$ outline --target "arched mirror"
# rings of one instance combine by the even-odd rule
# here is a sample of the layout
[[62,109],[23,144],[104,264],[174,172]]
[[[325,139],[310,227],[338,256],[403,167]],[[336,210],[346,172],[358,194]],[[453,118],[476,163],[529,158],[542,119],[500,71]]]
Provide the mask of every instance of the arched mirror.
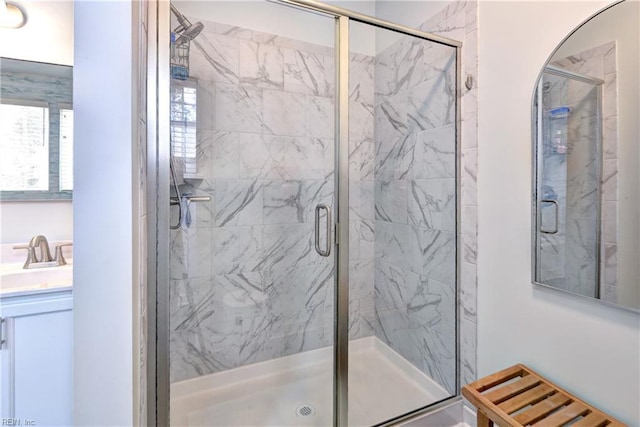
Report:
[[559,44],[541,71],[535,88],[532,105],[533,143],[533,283],[640,311],[640,38],[640,1],[624,0],[610,6],[583,23]]

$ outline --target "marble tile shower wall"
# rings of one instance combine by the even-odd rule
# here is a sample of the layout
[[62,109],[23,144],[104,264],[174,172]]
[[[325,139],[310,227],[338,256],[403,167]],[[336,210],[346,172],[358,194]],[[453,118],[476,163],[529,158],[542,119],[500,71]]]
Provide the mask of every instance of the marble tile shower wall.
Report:
[[[557,220],[558,234],[540,233],[540,276],[542,280],[568,290],[565,270],[566,260],[565,240],[566,236],[566,203],[558,204]],[[545,166],[542,177],[544,198],[565,201],[567,196],[567,178],[566,155],[556,153],[552,144],[554,134],[560,129],[563,135],[567,135],[568,116],[555,119],[550,117],[547,121],[548,134],[544,135],[545,149],[545,154],[544,158]],[[558,107],[567,105],[567,95],[569,80],[563,77],[552,75],[545,75],[545,82],[549,84],[549,89],[544,92],[543,99],[544,110],[551,110]],[[541,221],[541,228],[545,230],[551,230],[555,228],[556,215],[555,206],[550,203],[542,204]]]
[[[543,282],[553,284],[566,290],[565,269],[566,257],[564,241],[566,236],[566,204],[561,202],[558,206],[557,215],[557,226],[558,230],[557,234],[540,233],[540,277]],[[559,130],[566,135],[566,118],[554,119],[549,118],[549,133],[544,135],[545,146],[544,169],[541,178],[543,182],[542,190],[545,198],[557,200],[566,200],[567,186],[566,156],[562,154],[554,154],[551,144],[553,133]],[[562,77],[551,75],[545,75],[545,82],[550,84],[549,90],[545,92],[543,105],[545,110],[550,110],[557,107],[566,105],[566,97],[568,80]],[[556,213],[554,204],[549,203],[542,203],[540,227],[544,230],[555,230]]]
[[374,247],[375,239],[375,213],[374,190],[375,184],[374,91],[375,57],[352,53],[350,60],[349,148],[349,180],[350,236],[349,259],[350,263],[349,274],[349,328],[350,340],[373,335],[377,321],[375,314],[374,273],[375,253]]
[[[427,20],[420,26],[421,30],[448,37],[463,42],[461,57],[462,82],[466,82],[471,77],[469,88],[465,84],[460,88],[461,108],[460,208],[459,216],[461,224],[458,230],[458,238],[460,242],[459,265],[459,315],[460,351],[458,365],[458,371],[460,375],[460,385],[477,380],[477,203],[477,177],[478,135],[477,131],[478,103],[477,73],[478,69],[478,1],[469,1],[455,1],[438,13]],[[451,381],[445,386],[450,389]]]
[[[376,57],[375,80],[376,103],[375,208],[375,273],[376,335],[452,393],[456,391],[455,373],[457,364],[461,385],[476,380],[477,210],[477,87],[473,79],[469,88],[461,88],[461,175],[460,216],[462,225],[459,230],[460,248],[459,260],[460,324],[460,355],[456,360],[455,324],[455,234],[456,230],[455,181],[455,54],[441,46],[405,39]],[[477,75],[477,1],[459,1],[452,3],[420,26],[421,30],[463,41],[461,68],[464,80]]]
[[[476,376],[477,199],[476,186],[477,162],[477,88],[473,80],[470,88],[461,88],[461,213],[459,268],[460,292],[460,356],[456,361],[455,260],[456,205],[455,198],[455,52],[441,46],[407,39],[399,42],[376,57],[375,78],[375,137],[376,143],[375,166],[375,273],[376,335],[452,393],[456,392],[455,371],[459,369],[461,385],[473,381]],[[461,69],[464,77],[477,75],[477,1],[454,2],[420,26],[421,30],[463,41]]]
[[455,49],[408,37],[403,38],[376,56],[375,71],[375,252],[375,281],[376,335],[413,364],[439,383],[451,393],[455,393],[456,343],[455,339],[456,215],[456,181],[455,82],[456,60]]
[[461,104],[461,115],[460,204],[458,238],[460,242],[459,267],[459,316],[460,350],[458,365],[458,371],[460,375],[460,385],[477,380],[477,212],[478,208],[477,197],[477,182],[478,134],[477,130],[478,106],[478,89],[477,84],[478,62],[478,4],[476,0],[454,2],[420,26],[422,30],[449,37],[463,42],[461,68],[463,82],[467,82],[467,78],[471,78],[469,88],[465,84],[460,88]]
[[[171,359],[171,381],[181,380],[295,352],[331,344],[332,304],[332,270],[325,260],[316,260],[310,239],[312,209],[317,202],[332,199],[332,129],[330,120],[332,108],[334,50],[221,24],[205,23],[205,32],[194,42],[191,66],[193,75],[199,78],[198,121],[198,165],[206,176],[196,193],[212,195],[212,203],[194,205],[194,227],[172,234]],[[451,276],[446,269],[420,270],[416,257],[403,270],[376,260],[395,256],[377,244],[395,230],[397,215],[388,200],[394,198],[393,184],[407,195],[406,223],[424,233],[408,240],[418,244],[433,236],[447,250],[424,252],[445,264],[451,262],[450,240],[455,232],[455,217],[445,215],[456,203],[448,201],[454,176],[444,176],[449,167],[436,168],[436,175],[388,178],[392,165],[380,162],[382,151],[376,149],[374,113],[384,113],[374,92],[374,67],[382,65],[371,57],[351,56],[350,175],[351,338],[383,333],[379,323],[399,297],[411,302],[403,313],[414,312],[413,319],[434,327],[425,337],[422,356],[435,361],[430,365],[412,359],[450,391],[454,390],[455,347],[445,325],[454,321],[441,313],[456,300]],[[461,313],[461,351],[459,363],[462,384],[476,379],[477,115],[477,86],[462,92],[462,215],[460,267]],[[477,2],[455,2],[424,23],[420,29],[463,41],[463,75],[477,75]],[[452,138],[448,112],[438,126],[416,131],[427,123],[414,122],[408,135],[422,133],[424,148],[440,148],[437,141]],[[412,276],[398,293],[373,288],[382,273],[398,283],[400,273]],[[413,340],[412,345],[418,345],[410,329],[397,332]],[[416,189],[412,196],[435,199],[414,199],[409,209],[409,191]],[[426,203],[427,210],[418,209],[418,203]],[[427,173],[416,168],[412,174]],[[324,159],[320,169],[317,159]]]
[[569,85],[568,98],[569,103],[574,109],[568,120],[568,139],[576,141],[574,146],[568,148],[573,151],[567,158],[566,233],[566,252],[567,258],[566,271],[568,282],[577,285],[582,293],[588,291],[588,295],[595,295],[598,282],[596,276],[596,264],[598,248],[597,236],[598,174],[598,139],[593,131],[597,128],[597,102],[595,86],[589,90],[574,88],[574,85]]
[[[543,192],[546,198],[559,201],[557,209],[551,203],[543,204],[541,227],[546,230],[559,229],[557,234],[541,234],[541,276],[544,283],[551,283],[561,288],[572,292],[591,296],[595,295],[595,264],[597,245],[596,227],[598,174],[597,141],[594,131],[597,118],[596,86],[557,76],[548,76],[545,80],[550,83],[549,90],[544,93],[544,110],[549,111],[562,106],[570,106],[571,112],[565,116],[554,116],[547,113],[544,118],[548,132],[545,136],[543,183]],[[565,154],[554,147],[557,131],[566,139],[567,149]]]
[[460,342],[459,369],[461,385],[477,380],[477,217],[478,203],[477,199],[478,147],[478,89],[477,85],[478,61],[478,4],[476,0],[458,2],[444,12],[443,23],[439,26],[428,25],[436,33],[447,34],[456,39],[463,40],[462,57],[462,70],[463,82],[472,77],[470,88],[461,87],[462,113],[461,138],[462,142],[461,173],[461,203],[459,238],[461,243],[460,266],[459,271],[460,313],[459,322]]
[[[601,227],[600,294],[602,299],[611,302],[617,302],[617,277],[618,205],[617,182],[618,167],[617,130],[618,126],[617,97],[616,42],[611,42],[579,52],[557,61],[554,65],[576,72],[604,80],[602,100],[602,145],[601,160],[602,164],[601,193],[601,216],[600,221]],[[590,210],[595,213],[595,208]]]
[[[172,233],[171,264],[171,380],[176,381],[329,345],[333,343],[333,259],[320,257],[314,250],[312,238],[315,206],[319,203],[333,204],[334,182],[334,49],[205,21],[205,31],[194,42],[191,53],[191,76],[198,79],[197,156],[198,173],[205,179],[191,191],[211,196],[212,202],[193,206],[194,226]],[[373,250],[367,251],[364,244],[354,244],[353,265],[352,339],[370,334],[369,320],[373,318],[372,288]],[[372,77],[373,61],[356,54],[352,59],[361,66],[362,87],[351,95],[354,102],[364,102],[374,96],[365,94],[368,76]],[[354,224],[365,236],[361,241],[372,241],[372,231],[360,224]],[[365,109],[360,117],[363,133],[372,111]],[[354,167],[359,167],[359,152],[354,145]],[[354,129],[354,141],[365,141]],[[369,315],[358,318],[355,314],[368,311]],[[354,198],[361,211],[367,207]]]

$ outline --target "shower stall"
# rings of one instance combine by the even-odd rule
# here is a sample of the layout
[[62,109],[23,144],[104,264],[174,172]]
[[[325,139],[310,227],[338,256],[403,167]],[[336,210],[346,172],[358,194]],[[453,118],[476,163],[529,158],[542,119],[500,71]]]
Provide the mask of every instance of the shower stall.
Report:
[[157,425],[224,426],[367,426],[388,424],[431,409],[458,395],[458,251],[459,218],[460,42],[311,0],[275,1],[174,1],[170,6],[160,1],[157,13],[157,63],[149,78],[157,83],[148,98],[157,104],[157,144],[149,154],[157,222],[152,244],[150,280],[157,282],[157,293],[151,297],[156,341],[150,360],[156,359],[154,388]]
[[602,133],[601,129],[602,111],[602,80],[550,65],[546,67],[539,84],[537,95],[537,146],[536,230],[535,235],[536,248],[535,281],[573,293],[596,298],[600,297],[603,270],[600,265],[601,251],[601,229]]

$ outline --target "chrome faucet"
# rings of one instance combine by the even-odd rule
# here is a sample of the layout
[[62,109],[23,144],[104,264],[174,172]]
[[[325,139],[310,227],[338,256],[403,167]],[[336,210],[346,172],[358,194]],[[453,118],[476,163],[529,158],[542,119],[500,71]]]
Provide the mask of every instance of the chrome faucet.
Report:
[[[32,262],[50,262],[53,260],[50,253],[49,245],[48,241],[45,236],[41,235],[35,235],[31,240],[28,245],[29,251],[28,258],[31,258]],[[35,250],[39,248],[40,252],[40,256],[38,257]]]
[[67,243],[56,245],[55,252],[55,258],[52,258],[50,251],[49,244],[45,236],[41,235],[35,235],[27,245],[14,246],[14,249],[27,249],[27,259],[23,267],[25,269],[43,267],[48,267],[65,265],[67,263],[63,255],[62,248],[66,246],[72,246],[72,243]]

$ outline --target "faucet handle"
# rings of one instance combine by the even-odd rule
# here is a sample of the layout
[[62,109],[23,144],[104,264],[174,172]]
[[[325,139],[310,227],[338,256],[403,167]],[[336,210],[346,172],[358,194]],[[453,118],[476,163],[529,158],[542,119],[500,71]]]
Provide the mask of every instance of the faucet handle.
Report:
[[29,268],[30,265],[38,262],[35,251],[35,248],[27,244],[25,245],[19,245],[13,246],[13,249],[25,249],[28,251],[27,256],[27,258],[23,267],[25,269]]
[[55,250],[55,255],[54,259],[56,263],[56,265],[60,266],[61,265],[66,265],[67,263],[64,257],[62,249],[63,247],[72,246],[73,246],[73,243],[64,243],[62,244],[56,245]]

